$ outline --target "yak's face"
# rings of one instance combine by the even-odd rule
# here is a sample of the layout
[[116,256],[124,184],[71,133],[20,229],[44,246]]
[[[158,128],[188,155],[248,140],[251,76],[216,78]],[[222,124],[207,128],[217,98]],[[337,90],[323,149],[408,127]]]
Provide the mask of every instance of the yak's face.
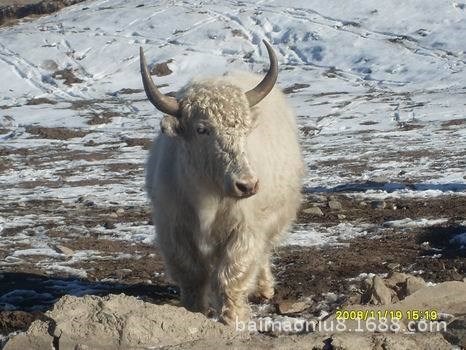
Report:
[[278,65],[276,56],[270,44],[264,41],[270,60],[270,67],[266,75],[258,85],[245,93],[235,86],[215,80],[190,85],[179,93],[177,98],[161,94],[150,75],[142,48],[140,48],[140,57],[141,73],[146,95],[154,106],[161,111],[168,114],[162,119],[161,128],[166,135],[178,138],[186,157],[183,161],[191,173],[186,176],[196,176],[199,181],[205,181],[216,186],[225,195],[240,198],[248,197],[257,193],[259,181],[249,163],[246,145],[248,135],[255,126],[255,121],[251,116],[250,109],[266,97],[274,87],[278,73]]
[[180,99],[181,113],[179,117],[165,116],[161,122],[162,132],[177,139],[182,145],[186,159],[189,175],[215,186],[223,195],[241,198],[252,196],[258,191],[259,180],[250,165],[246,148],[247,137],[255,126],[247,99],[242,91],[238,88],[229,84],[216,81],[207,81],[203,83],[195,83],[180,92]]

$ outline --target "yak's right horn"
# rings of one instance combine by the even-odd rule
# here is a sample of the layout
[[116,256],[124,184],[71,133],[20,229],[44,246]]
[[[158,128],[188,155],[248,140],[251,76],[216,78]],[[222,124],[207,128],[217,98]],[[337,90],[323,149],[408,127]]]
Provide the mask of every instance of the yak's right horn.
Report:
[[174,116],[179,116],[179,105],[176,99],[172,97],[162,94],[156,86],[151,77],[149,71],[144,54],[142,46],[140,48],[140,62],[141,72],[144,88],[147,96],[150,101],[156,108],[164,113]]

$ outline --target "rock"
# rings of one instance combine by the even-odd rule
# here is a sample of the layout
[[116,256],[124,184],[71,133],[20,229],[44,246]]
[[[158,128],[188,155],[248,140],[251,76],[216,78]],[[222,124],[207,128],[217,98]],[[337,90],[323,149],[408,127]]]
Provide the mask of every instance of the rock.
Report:
[[343,220],[346,219],[346,215],[342,214],[338,214],[337,217],[339,220]]
[[405,286],[406,296],[410,295],[414,293],[418,290],[423,288],[426,287],[426,283],[421,277],[411,276],[406,279]]
[[125,212],[126,211],[122,208],[118,208],[115,212],[118,216],[120,216],[124,214]]
[[395,203],[391,203],[389,206],[390,209],[393,210],[397,210],[398,208],[396,204]]
[[447,282],[440,283],[434,286],[427,286],[406,297],[405,299],[396,304],[403,308],[422,309],[429,307],[439,312],[456,315],[461,314],[466,314],[466,283],[457,281],[449,281]]
[[18,335],[11,337],[3,348],[3,350],[24,350],[26,349],[31,350],[54,349],[53,344],[53,337],[48,333],[49,323],[44,321],[36,320],[31,325],[28,330],[24,333],[19,333]]
[[54,248],[57,252],[63,254],[67,256],[71,256],[74,255],[74,250],[72,250],[72,249],[62,245],[55,245]]
[[0,345],[1,343],[1,334],[8,334],[12,332],[19,331],[26,331],[34,320],[37,318],[37,314],[32,313],[28,312],[15,310],[16,311],[6,311],[2,310],[4,311],[0,311]]
[[155,75],[159,77],[168,75],[172,73],[172,71],[169,67],[168,64],[172,62],[174,60],[170,60],[168,61],[154,64],[154,65],[150,71],[151,76],[152,75]]
[[464,275],[460,273],[455,269],[451,269],[450,271],[449,269],[450,279],[452,280],[459,281],[463,281],[464,277]]
[[278,312],[283,315],[294,314],[299,313],[312,306],[312,300],[311,302],[301,301],[283,301],[278,304]]
[[342,205],[339,201],[335,200],[330,200],[328,203],[329,208],[333,210],[340,210],[342,209]]
[[383,333],[381,334],[373,334],[372,336],[366,337],[349,333],[340,333],[338,332],[332,335],[332,341],[330,347],[319,347],[319,349],[340,349],[349,350],[372,349],[397,350],[404,349],[449,349],[449,345],[439,334],[427,336],[424,334],[418,334],[415,336],[404,336],[400,337],[399,335]]
[[[438,313],[457,315],[461,315],[466,314],[466,283],[455,281],[448,281],[432,286],[427,286],[418,290],[404,299],[391,304],[389,308],[391,310],[399,310],[403,312],[414,310],[434,310]],[[348,310],[385,310],[388,308],[383,305],[378,306],[372,305],[359,305],[355,304],[346,306]],[[379,278],[377,280],[375,275],[376,282]]]
[[379,176],[374,176],[371,180],[372,182],[379,183],[388,183],[390,182],[388,178],[385,176],[381,175]]
[[387,206],[386,205],[385,201],[381,200],[376,200],[371,202],[371,207],[374,209],[383,209]]
[[55,342],[60,342],[54,347],[65,350],[78,348],[100,350],[157,347],[155,348],[167,347],[207,338],[222,338],[229,340],[241,337],[242,333],[236,332],[233,327],[229,327],[209,319],[199,313],[192,313],[183,308],[169,305],[157,305],[144,302],[134,297],[121,295],[109,295],[104,297],[92,296],[77,297],[67,295],[61,298],[54,306],[53,310],[46,312],[47,322],[39,321],[33,322],[26,336],[14,337],[8,341],[6,349],[11,350],[30,349],[28,350],[52,349],[52,341],[55,336]]
[[385,333],[381,334],[372,332],[363,333],[359,332],[318,332],[301,335],[294,335],[274,337],[266,337],[257,335],[246,341],[237,340],[233,341],[227,341],[220,339],[207,339],[187,344],[183,344],[168,348],[171,350],[197,350],[228,349],[243,350],[256,349],[299,350],[322,349],[355,350],[367,349],[386,350],[423,350],[427,349],[444,350],[451,350],[451,346],[439,333],[401,334],[389,334]]
[[396,286],[399,285],[404,284],[410,275],[407,274],[394,271],[391,271],[388,275],[384,282],[385,282],[386,286],[393,289],[398,287]]
[[[427,286],[417,291],[403,300],[388,305],[363,305],[357,304],[349,305],[345,305],[344,310],[349,311],[354,310],[358,312],[369,312],[373,314],[380,312],[384,314],[386,310],[395,310],[402,313],[404,318],[401,323],[393,319],[389,322],[398,322],[401,332],[408,330],[407,326],[411,322],[406,319],[407,315],[415,310],[423,311],[434,310],[440,315],[450,315],[462,318],[466,311],[466,284],[462,282],[452,281],[441,283],[435,286]],[[433,327],[433,332],[418,331],[411,335],[417,335],[422,338],[428,335],[435,336],[429,341],[436,341],[435,345],[428,342],[423,345],[417,344],[412,349],[447,349],[451,348],[451,344],[439,342],[440,338],[436,336],[441,334],[439,331],[443,331],[445,325],[438,322],[428,323],[424,321],[419,324],[423,323],[424,327]],[[349,329],[354,329],[358,328],[362,331],[368,331],[373,332],[377,327],[382,326],[382,321],[377,318],[372,322],[368,323],[361,320],[345,320],[345,326]],[[459,321],[458,324],[453,324],[451,328],[447,327],[447,332],[450,336],[449,340],[461,341],[457,330],[463,329],[463,324]],[[383,348],[397,349],[396,344],[400,339],[396,337],[390,339],[395,343],[386,344],[382,347],[379,346],[371,347],[376,349]],[[336,322],[336,313],[325,320],[329,322]],[[411,349],[411,347],[407,347],[399,345],[403,349]],[[416,327],[416,324],[411,324],[410,327]],[[443,322],[446,318],[439,319]],[[372,330],[368,329],[370,324]],[[389,313],[388,317],[390,321]]]
[[[439,332],[417,332],[413,334],[371,331],[363,332],[359,331],[366,323],[361,321],[357,333],[352,326],[358,326],[353,319],[345,324],[346,330],[352,329],[353,332],[333,328],[336,321],[330,318],[320,322],[326,322],[326,326],[319,328],[319,324],[307,334],[294,334],[305,329],[302,323],[299,329],[292,326],[300,324],[298,319],[279,315],[279,324],[292,325],[291,332],[285,330],[272,330],[273,334],[280,334],[280,337],[265,337],[260,334],[249,334],[240,330],[248,330],[253,326],[257,326],[257,320],[245,323],[243,328],[228,327],[207,318],[201,314],[189,312],[183,308],[169,305],[154,305],[126,295],[109,295],[104,297],[92,296],[77,297],[64,295],[55,305],[52,311],[45,312],[44,321],[38,320],[34,321],[26,332],[10,337],[5,346],[4,350],[36,350],[49,349],[72,350],[100,350],[157,348],[197,350],[220,349],[226,348],[244,350],[255,348],[294,349],[299,350],[329,348],[350,350],[369,349],[384,349],[388,350],[403,349],[452,349],[450,345]],[[466,289],[463,282],[446,282],[433,287],[426,287],[414,293],[410,302],[403,301],[390,305],[389,309],[405,311],[420,308],[436,308],[440,313],[453,309],[460,313],[466,308]],[[463,340],[464,321],[450,322],[449,339],[459,342]],[[367,309],[387,309],[387,306],[350,305],[346,309],[362,310]],[[379,278],[375,278],[374,285],[380,284]]]
[[109,221],[105,221],[103,225],[105,229],[115,229],[116,225],[115,227],[115,224]]
[[121,280],[123,279],[132,273],[132,270],[130,269],[117,269],[119,270],[115,270],[114,274],[116,278]]
[[313,202],[323,203],[327,202],[327,197],[322,195],[314,194],[310,194],[309,197]]
[[462,316],[450,322],[447,326],[447,330],[444,334],[444,337],[451,343],[460,347],[465,350],[466,346],[466,316]]
[[359,206],[364,207],[368,206],[367,205],[367,203],[363,201],[361,201],[360,203],[359,201]]
[[323,216],[324,214],[320,208],[316,206],[312,206],[314,207],[310,207],[303,210],[304,213],[315,216]]
[[382,279],[378,276],[374,276],[372,280],[372,285],[370,289],[369,288],[368,303],[375,305],[387,305],[392,303],[392,297],[396,294],[391,289],[387,287]]
[[95,202],[90,200],[86,200],[84,203],[85,206],[88,207],[92,207],[96,206],[96,203]]
[[391,271],[397,270],[400,266],[400,264],[398,263],[389,263],[388,265],[387,263],[387,268]]

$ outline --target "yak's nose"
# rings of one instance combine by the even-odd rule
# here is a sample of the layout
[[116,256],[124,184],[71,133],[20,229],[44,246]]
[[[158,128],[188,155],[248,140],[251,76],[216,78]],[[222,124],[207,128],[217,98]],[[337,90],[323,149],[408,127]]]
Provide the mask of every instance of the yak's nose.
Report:
[[234,181],[234,190],[235,194],[239,197],[248,197],[253,195],[257,193],[259,188],[259,181],[257,178],[253,177],[247,177],[245,178],[241,178]]

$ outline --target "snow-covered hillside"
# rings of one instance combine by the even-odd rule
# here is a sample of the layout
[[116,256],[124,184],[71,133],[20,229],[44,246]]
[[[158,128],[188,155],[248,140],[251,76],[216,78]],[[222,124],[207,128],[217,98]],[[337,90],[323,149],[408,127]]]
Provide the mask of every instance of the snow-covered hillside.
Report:
[[[11,266],[22,263],[25,256],[45,257],[32,262],[37,267],[86,275],[67,267],[80,260],[101,258],[98,251],[85,250],[65,263],[53,259],[62,256],[51,245],[83,235],[150,243],[153,227],[147,224],[147,215],[140,215],[109,229],[96,219],[95,225],[80,214],[78,206],[98,208],[92,212],[102,220],[108,213],[102,207],[116,212],[119,207],[148,209],[143,188],[143,166],[149,140],[156,134],[161,115],[145,98],[140,77],[138,49],[143,46],[150,64],[166,62],[171,74],[154,78],[165,92],[175,91],[196,75],[221,75],[224,71],[241,69],[261,72],[269,64],[261,39],[267,39],[276,50],[280,64],[279,85],[284,89],[296,111],[307,172],[304,188],[306,193],[344,192],[349,196],[372,200],[457,195],[464,195],[466,160],[465,102],[466,86],[466,3],[459,1],[442,0],[340,1],[135,1],[114,0],[84,2],[51,15],[0,30],[0,157],[0,233],[10,237],[0,243],[5,258],[0,265]],[[374,226],[336,222],[334,226],[308,223],[296,226],[288,243],[307,245],[330,243],[371,232]]]

